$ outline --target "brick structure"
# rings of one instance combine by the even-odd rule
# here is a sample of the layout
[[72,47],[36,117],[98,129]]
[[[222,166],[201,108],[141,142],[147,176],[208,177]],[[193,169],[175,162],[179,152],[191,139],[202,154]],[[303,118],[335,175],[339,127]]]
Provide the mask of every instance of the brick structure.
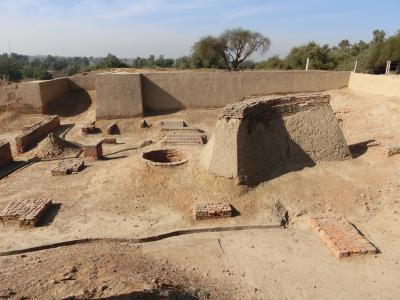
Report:
[[22,153],[27,151],[33,144],[37,143],[44,138],[50,133],[57,129],[60,125],[60,119],[58,115],[54,116],[51,116],[33,126],[24,128],[24,132],[16,137],[15,139],[17,151],[18,153]]
[[184,133],[180,133],[168,134],[162,144],[167,145],[189,145],[204,144],[208,141],[206,135],[195,133],[186,132]]
[[90,122],[83,127],[82,128],[82,133],[87,134],[96,134],[100,132],[99,127],[98,129],[95,125],[95,121],[91,121],[93,122]]
[[11,150],[10,143],[5,141],[0,140],[0,168],[4,166],[13,161]]
[[194,209],[194,215],[196,220],[202,220],[212,218],[222,218],[231,217],[232,215],[232,209],[230,205],[231,204],[224,202],[226,203],[208,204],[195,204]]
[[116,144],[117,142],[116,138],[104,138],[103,140],[102,138],[102,143],[105,144]]
[[77,173],[83,169],[84,167],[84,162],[82,159],[76,158],[78,159],[73,159],[65,160],[61,161],[54,169],[52,169],[51,173],[53,176],[57,176],[73,174]]
[[106,129],[107,134],[112,135],[120,134],[120,131],[118,125],[115,123],[111,123],[113,124],[108,125]]
[[102,146],[102,142],[98,142],[91,144],[87,144],[83,146],[83,153],[85,158],[101,159],[103,156]]
[[186,123],[182,120],[167,120],[165,121],[161,121],[160,126],[162,131],[165,130],[169,129],[186,127]]
[[373,254],[379,252],[374,245],[373,245],[359,233],[359,231],[343,217],[319,217],[315,218],[310,218],[310,226],[319,234],[323,242],[324,242],[337,258],[341,258],[356,255],[366,254],[370,253]]
[[32,227],[36,226],[40,219],[52,204],[52,199],[24,199],[22,200],[16,200],[11,202],[1,211],[0,216],[0,221],[4,223],[14,224],[16,223],[22,226],[28,226]]

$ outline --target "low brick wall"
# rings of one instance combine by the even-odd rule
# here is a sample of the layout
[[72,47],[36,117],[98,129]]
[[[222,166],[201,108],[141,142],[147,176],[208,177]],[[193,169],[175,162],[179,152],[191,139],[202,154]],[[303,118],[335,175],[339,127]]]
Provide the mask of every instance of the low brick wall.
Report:
[[3,166],[7,165],[9,163],[14,159],[12,157],[10,143],[5,141],[0,141],[0,168]]
[[34,144],[38,142],[60,126],[60,120],[59,116],[51,116],[31,127],[27,130],[15,138],[16,146],[18,153],[22,153],[28,150],[32,144]]

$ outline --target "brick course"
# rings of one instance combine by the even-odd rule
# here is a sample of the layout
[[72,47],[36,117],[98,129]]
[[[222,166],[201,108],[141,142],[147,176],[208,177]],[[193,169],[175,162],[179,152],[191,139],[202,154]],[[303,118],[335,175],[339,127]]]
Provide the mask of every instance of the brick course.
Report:
[[57,164],[57,166],[53,169],[52,169],[51,173],[53,176],[57,176],[73,174],[77,173],[83,169],[84,167],[84,162],[82,159],[76,158],[78,159],[74,159],[64,160]]
[[219,203],[215,204],[214,203],[210,204],[195,204],[194,209],[194,215],[196,220],[202,220],[212,218],[220,218],[231,217],[232,215],[232,209],[229,203]]
[[353,225],[348,222],[346,218],[342,217],[317,217],[310,219],[310,225],[320,236],[323,242],[324,242],[337,258],[341,258],[354,255],[369,254],[373,254],[378,252],[375,246],[362,236]]
[[47,136],[48,134],[52,132],[60,126],[60,120],[59,116],[51,116],[33,126],[26,128],[24,128],[24,132],[16,137],[15,139],[17,151],[18,153],[22,153],[27,151],[31,145],[36,143]]
[[24,199],[22,200],[18,200],[12,201],[1,211],[0,216],[0,221],[4,223],[14,224],[17,223],[21,226],[27,226],[32,227],[36,226],[40,219],[52,204],[52,199]]
[[83,147],[83,151],[84,157],[89,158],[100,159],[103,157],[102,144],[103,143],[99,142],[97,143],[84,145]]

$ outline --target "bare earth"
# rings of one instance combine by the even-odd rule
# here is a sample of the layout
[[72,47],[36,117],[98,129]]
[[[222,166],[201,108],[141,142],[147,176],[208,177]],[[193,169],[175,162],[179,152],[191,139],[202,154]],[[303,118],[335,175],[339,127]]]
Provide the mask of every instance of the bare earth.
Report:
[[[19,255],[0,257],[0,297],[43,299],[59,299],[72,296],[89,299],[116,296],[120,299],[169,297],[227,299],[396,299],[400,293],[400,232],[399,228],[400,155],[387,157],[386,146],[400,146],[400,98],[364,95],[343,89],[328,92],[332,97],[331,105],[339,121],[354,158],[341,162],[324,162],[314,167],[288,173],[252,188],[239,185],[233,180],[211,176],[200,168],[198,157],[203,146],[178,146],[188,154],[189,161],[181,166],[166,168],[148,166],[141,158],[141,152],[160,147],[159,121],[170,119],[184,119],[190,126],[202,128],[210,137],[220,110],[189,110],[163,115],[145,116],[146,121],[154,125],[148,129],[139,128],[141,119],[117,120],[122,133],[117,139],[117,145],[103,145],[107,160],[87,162],[88,167],[77,175],[51,176],[50,171],[58,161],[46,161],[35,163],[0,180],[0,210],[9,200],[30,197],[52,198],[56,205],[38,228],[26,229],[0,225],[0,252],[83,238],[131,238],[149,236],[179,229],[221,226],[276,224],[281,216],[278,206],[283,203],[289,213],[289,226],[285,229],[265,229],[184,235],[138,245],[114,242],[101,242],[64,247]],[[380,254],[337,260],[307,224],[310,217],[324,214],[345,215],[380,250]],[[65,100],[75,103],[61,117],[66,140],[77,142],[85,142],[107,136],[82,136],[80,129],[94,118],[95,93],[75,93]],[[239,215],[229,219],[194,222],[192,215],[193,203],[229,201],[237,210]],[[42,116],[3,112],[0,116],[0,138],[12,141],[22,127],[37,122]],[[144,140],[153,140],[156,144],[137,149]],[[14,158],[22,159],[34,157],[34,150]],[[111,121],[96,122],[103,132]],[[61,107],[54,107],[58,114]]]

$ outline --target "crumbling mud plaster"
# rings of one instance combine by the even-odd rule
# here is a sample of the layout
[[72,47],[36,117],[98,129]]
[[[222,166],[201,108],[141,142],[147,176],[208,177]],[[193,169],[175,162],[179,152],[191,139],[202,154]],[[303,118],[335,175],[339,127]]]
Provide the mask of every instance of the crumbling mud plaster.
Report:
[[319,161],[342,160],[349,158],[350,153],[342,132],[329,104],[329,95],[310,94],[269,99],[263,98],[255,98],[226,106],[217,122],[215,132],[201,154],[202,165],[209,173],[230,178],[238,177],[241,182],[252,184],[273,178],[287,172],[301,169],[307,166],[312,166]]

